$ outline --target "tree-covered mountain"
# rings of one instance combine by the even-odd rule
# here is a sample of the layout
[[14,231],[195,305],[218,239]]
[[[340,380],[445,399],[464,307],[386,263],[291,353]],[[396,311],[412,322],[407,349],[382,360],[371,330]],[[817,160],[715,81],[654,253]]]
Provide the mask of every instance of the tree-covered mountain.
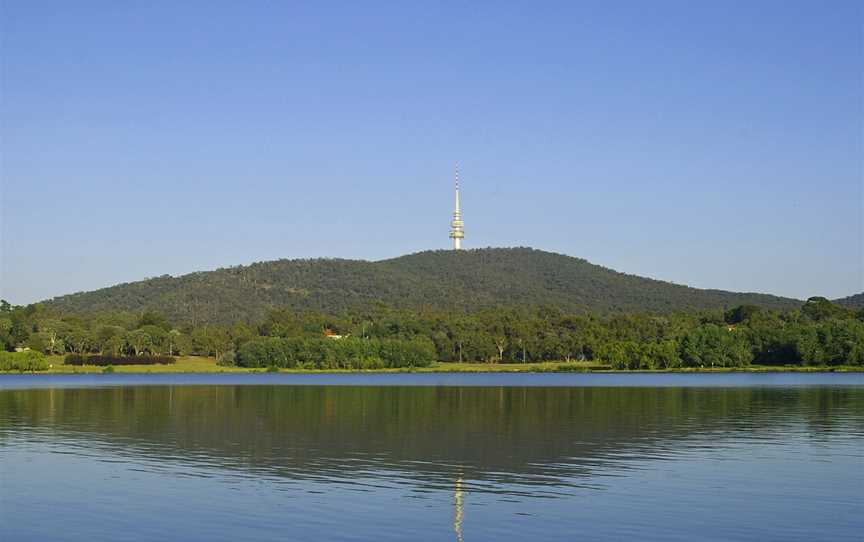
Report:
[[864,292],[856,294],[847,297],[835,300],[834,303],[848,308],[855,309],[864,309]]
[[706,309],[720,309],[747,304],[776,309],[799,308],[801,301],[764,294],[699,289],[622,273],[592,264],[583,259],[526,248],[488,248],[462,251],[428,251],[375,262],[338,259],[280,260],[195,273],[177,277],[165,276],[54,298],[45,304],[65,314],[156,310],[174,321],[201,323],[224,323],[262,320],[271,309],[284,308],[334,313],[379,302],[398,308],[430,308],[439,310],[471,312],[489,308],[554,306],[569,311],[588,311],[601,313],[643,311],[664,313]]

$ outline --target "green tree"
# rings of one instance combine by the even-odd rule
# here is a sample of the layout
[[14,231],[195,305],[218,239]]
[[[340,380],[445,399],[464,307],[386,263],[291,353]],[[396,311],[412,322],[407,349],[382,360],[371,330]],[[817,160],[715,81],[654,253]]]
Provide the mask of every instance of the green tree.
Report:
[[134,355],[139,356],[153,352],[153,341],[151,336],[145,331],[141,329],[137,329],[127,334],[126,340],[128,345],[132,348]]
[[596,351],[596,359],[608,364],[616,369],[626,369],[629,364],[626,347],[624,343],[619,341],[609,341],[598,345]]
[[724,315],[725,322],[729,324],[738,324],[746,321],[756,314],[762,311],[761,307],[754,305],[741,305],[727,311]]
[[171,328],[166,317],[161,313],[154,311],[145,311],[139,319],[136,328],[143,328],[147,326],[154,326],[160,328],[165,332],[169,331]]
[[104,354],[107,351],[111,351],[116,348],[118,342],[122,344],[121,341],[112,340],[116,337],[121,336],[126,332],[122,327],[114,325],[106,325],[102,324],[97,327],[93,333],[93,346],[100,354]]
[[681,345],[681,357],[684,365],[694,367],[738,367],[749,365],[752,359],[752,354],[741,334],[736,331],[712,324],[706,324],[691,331],[682,338]]
[[149,336],[150,340],[148,349],[150,353],[159,355],[165,353],[169,346],[169,332],[163,328],[152,324],[147,324],[138,329]]
[[678,350],[678,342],[670,339],[646,345],[646,357],[648,361],[648,366],[643,368],[658,369],[671,369],[681,367],[681,359]]
[[28,338],[26,345],[29,349],[43,353],[47,351],[47,341],[44,332],[37,332],[31,334]]
[[805,316],[814,321],[823,321],[831,318],[844,317],[848,315],[846,309],[835,304],[823,297],[810,297],[801,310]]

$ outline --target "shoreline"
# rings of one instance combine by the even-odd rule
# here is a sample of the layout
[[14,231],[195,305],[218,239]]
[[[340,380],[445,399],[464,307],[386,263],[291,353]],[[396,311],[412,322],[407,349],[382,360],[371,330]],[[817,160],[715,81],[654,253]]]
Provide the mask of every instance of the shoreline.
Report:
[[81,366],[66,365],[62,363],[62,356],[53,356],[50,360],[52,367],[46,371],[0,371],[0,375],[32,374],[36,375],[97,374],[259,374],[263,373],[284,374],[388,374],[411,373],[451,373],[455,374],[478,373],[541,373],[612,374],[683,374],[766,373],[864,373],[864,366],[781,366],[753,365],[745,367],[683,367],[668,369],[613,369],[607,365],[578,362],[543,362],[520,364],[437,362],[428,367],[369,369],[280,369],[276,371],[265,368],[247,368],[216,365],[216,359],[193,356],[178,356],[175,365],[142,365],[114,366],[109,370],[105,367],[89,365]]

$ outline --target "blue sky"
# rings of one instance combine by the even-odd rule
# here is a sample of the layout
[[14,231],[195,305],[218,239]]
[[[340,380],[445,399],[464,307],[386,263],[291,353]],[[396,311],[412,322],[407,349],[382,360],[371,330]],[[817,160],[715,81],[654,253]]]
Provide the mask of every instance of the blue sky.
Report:
[[622,271],[697,286],[796,296],[843,296],[864,290],[862,235],[864,128],[864,5],[860,2],[394,2],[2,2],[0,108],[0,296],[17,304],[143,278],[281,258],[326,257],[378,259],[447,246],[454,164],[462,169],[466,247],[523,245],[574,255]]

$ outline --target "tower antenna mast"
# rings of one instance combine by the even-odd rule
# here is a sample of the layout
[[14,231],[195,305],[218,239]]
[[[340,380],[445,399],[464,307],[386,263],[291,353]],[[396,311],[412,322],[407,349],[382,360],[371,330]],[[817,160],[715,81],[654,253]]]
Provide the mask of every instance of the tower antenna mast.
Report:
[[454,250],[461,250],[461,242],[464,237],[464,225],[461,214],[460,197],[459,172],[458,166],[457,164],[455,174],[455,204],[449,237],[453,240],[453,246]]

